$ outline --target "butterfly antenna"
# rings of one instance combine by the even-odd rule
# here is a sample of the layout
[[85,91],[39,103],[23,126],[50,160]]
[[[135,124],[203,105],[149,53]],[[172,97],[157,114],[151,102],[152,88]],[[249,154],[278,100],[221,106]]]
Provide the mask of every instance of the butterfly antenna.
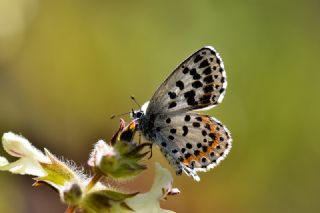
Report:
[[130,96],[131,99],[136,103],[140,110],[141,110],[141,106],[136,100],[134,96]]
[[114,119],[114,118],[118,117],[129,114],[132,112],[128,112],[124,113],[115,115],[114,114],[110,116],[110,119]]

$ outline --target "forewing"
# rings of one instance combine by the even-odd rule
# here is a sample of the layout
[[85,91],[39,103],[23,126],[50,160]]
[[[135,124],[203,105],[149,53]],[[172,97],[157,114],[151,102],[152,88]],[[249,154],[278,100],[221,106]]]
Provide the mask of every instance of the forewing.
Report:
[[193,113],[188,113],[182,114],[171,115],[165,119],[155,119],[155,126],[157,133],[157,138],[156,142],[160,146],[161,150],[171,163],[172,164],[176,164],[177,169],[182,168],[183,171],[192,176],[195,180],[199,180],[197,173],[197,171],[206,171],[218,165],[220,161],[224,159],[231,149],[231,144],[232,140],[229,132],[223,124],[214,118],[204,115]]
[[157,90],[151,99],[147,112],[150,113],[156,114],[160,112],[165,113],[194,110],[199,109],[210,108],[220,103],[223,99],[227,84],[226,78],[226,74],[222,60],[213,47],[208,46],[197,51],[176,68]]

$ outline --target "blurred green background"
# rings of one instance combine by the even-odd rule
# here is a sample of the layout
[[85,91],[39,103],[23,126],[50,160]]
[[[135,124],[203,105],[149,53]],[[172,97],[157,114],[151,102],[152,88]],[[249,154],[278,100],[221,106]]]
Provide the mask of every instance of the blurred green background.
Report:
[[[85,165],[92,144],[101,138],[109,139],[120,123],[116,120],[109,120],[110,114],[125,112],[136,106],[128,97],[133,94],[141,104],[150,98],[154,91],[170,72],[190,54],[205,45],[213,45],[223,58],[228,76],[228,87],[226,96],[222,104],[208,112],[223,122],[230,130],[234,139],[233,148],[227,159],[216,169],[208,173],[201,173],[201,182],[197,183],[185,176],[175,177],[174,185],[182,191],[181,196],[169,198],[162,206],[178,212],[318,212],[320,195],[320,145],[317,133],[320,119],[319,83],[320,77],[319,55],[320,43],[320,2],[316,0],[286,1],[273,0],[265,1],[204,1],[137,1],[73,0],[69,1],[11,0],[0,0],[0,133],[11,131],[22,134],[39,148],[46,147],[54,153],[76,161],[80,165]],[[31,178],[1,172],[0,177],[0,212],[62,212],[65,208],[60,202],[58,197],[49,187],[33,188]],[[170,168],[158,150],[154,148],[154,157],[148,162],[150,169],[134,182],[133,188],[147,190],[153,179],[154,161],[161,161],[164,166]]]

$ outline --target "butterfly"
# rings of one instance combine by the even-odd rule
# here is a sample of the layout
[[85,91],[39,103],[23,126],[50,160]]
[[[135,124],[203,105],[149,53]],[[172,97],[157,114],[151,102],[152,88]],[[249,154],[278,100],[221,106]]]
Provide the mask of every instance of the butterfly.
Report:
[[145,138],[153,144],[157,144],[163,154],[175,169],[178,176],[183,172],[197,181],[201,180],[196,172],[205,172],[215,167],[219,162],[225,158],[231,149],[232,139],[229,131],[221,122],[214,118],[204,114],[199,114],[197,111],[209,109],[217,105],[223,100],[227,84],[226,77],[226,73],[222,59],[212,46],[205,46],[194,53],[179,65],[160,86],[153,95],[150,101],[146,102],[140,109],[132,112],[131,115],[133,121],[137,126],[137,131],[141,133]]

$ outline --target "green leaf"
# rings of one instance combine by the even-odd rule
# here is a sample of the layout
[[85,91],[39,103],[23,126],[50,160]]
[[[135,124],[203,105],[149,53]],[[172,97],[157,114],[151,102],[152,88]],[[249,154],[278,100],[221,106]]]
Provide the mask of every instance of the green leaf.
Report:
[[128,194],[114,191],[110,190],[99,190],[101,191],[97,191],[89,193],[88,193],[82,201],[81,205],[82,209],[88,212],[109,212],[112,206],[116,203],[120,204],[121,207],[127,209],[127,210],[131,210],[133,209],[129,206],[123,201],[127,198],[133,197],[139,193],[134,193]]
[[47,150],[45,148],[45,151],[46,155],[50,158],[51,162],[52,163],[40,163],[43,169],[47,172],[47,176],[46,176],[35,178],[35,180],[45,182],[51,185],[53,184],[63,186],[66,182],[70,182],[76,178],[76,174],[64,163],[60,161]]

